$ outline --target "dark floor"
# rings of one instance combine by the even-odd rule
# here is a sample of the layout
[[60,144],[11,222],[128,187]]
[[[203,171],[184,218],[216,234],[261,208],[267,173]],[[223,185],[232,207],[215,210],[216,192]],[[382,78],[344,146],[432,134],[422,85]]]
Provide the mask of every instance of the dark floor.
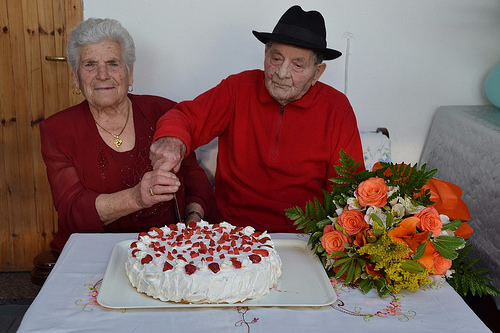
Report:
[[[7,332],[16,332],[25,312],[41,288],[31,283],[30,272],[0,272],[0,333]],[[494,333],[500,333],[500,313],[491,297],[467,297],[465,300],[471,308],[492,331]]]
[[481,298],[469,296],[464,299],[470,307],[483,322],[484,324],[488,326],[493,333],[500,333],[500,311],[493,300],[490,296],[485,296]]
[[35,285],[31,283],[30,274],[29,272],[0,272],[0,332],[16,332],[25,312],[38,293],[41,287]]

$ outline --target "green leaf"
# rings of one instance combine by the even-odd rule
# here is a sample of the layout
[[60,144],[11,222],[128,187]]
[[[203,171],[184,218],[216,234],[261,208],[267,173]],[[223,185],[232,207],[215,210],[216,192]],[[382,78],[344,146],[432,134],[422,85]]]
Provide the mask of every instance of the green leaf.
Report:
[[373,280],[371,279],[365,279],[367,280],[362,280],[359,285],[359,287],[362,293],[365,294],[366,294],[373,288],[374,284]]
[[355,267],[356,265],[355,260],[352,260],[349,264],[347,271],[346,282],[346,284],[352,283],[354,278],[355,272]]
[[379,215],[378,217],[375,213],[373,213],[369,216],[372,218],[373,222],[373,224],[377,224],[378,228],[383,229],[384,227],[384,222],[380,219]]
[[390,292],[389,288],[387,287],[387,283],[385,279],[376,279],[375,282],[375,284],[378,294],[383,297],[389,294]]
[[296,220],[297,219],[303,215],[303,212],[301,208],[297,207],[291,207],[293,208],[289,208],[285,209],[285,214],[288,218],[292,220]]
[[468,255],[472,247],[471,245],[468,245],[463,249],[459,251],[459,256],[454,260],[453,261],[452,268],[458,267],[465,259]]
[[410,260],[403,260],[400,267],[405,270],[411,273],[422,273],[425,271],[425,267],[421,264],[416,261]]
[[412,254],[412,259],[417,260],[421,258],[425,252],[426,247],[428,242],[423,242],[423,243],[418,246],[417,247],[416,252],[413,256]]
[[391,228],[394,222],[394,216],[391,212],[387,212],[389,213],[386,213],[387,218],[386,221],[386,227],[387,229]]
[[332,252],[331,255],[333,257],[346,257],[349,255],[345,252],[341,251],[334,251],[336,252]]
[[451,222],[442,226],[442,230],[449,230],[454,231],[459,228],[462,224],[462,221],[458,220],[455,220]]
[[349,263],[345,263],[341,265],[335,276],[337,278],[341,278],[346,272],[349,266]]
[[363,265],[360,261],[362,260],[357,260],[356,262],[354,278],[354,281],[356,281],[360,278],[363,271],[364,263],[363,261]]
[[463,238],[459,237],[446,236],[442,236],[437,238],[431,239],[433,245],[438,252],[445,258],[453,260],[457,258],[459,254],[455,251],[464,247],[466,242]]
[[480,261],[480,258],[478,257],[472,259],[467,262],[463,262],[460,266],[460,270],[466,271],[471,269],[476,263]]
[[320,244],[316,247],[316,251],[319,253],[321,253],[325,251],[325,250],[321,244]]
[[476,294],[480,296],[485,295],[496,296],[500,296],[500,291],[490,283],[493,281],[489,278],[481,275],[487,273],[488,269],[472,269],[473,265],[479,262],[479,258],[474,258],[467,261],[467,257],[471,249],[471,245],[467,245],[464,249],[460,250],[457,259],[453,261],[452,269],[456,271],[452,274],[451,278],[447,278],[448,283],[462,296],[466,296],[470,293],[475,296]]
[[336,267],[345,263],[353,259],[350,258],[352,257],[347,256],[345,257],[334,260],[336,261],[334,262],[333,266]]
[[317,227],[318,228],[322,230],[325,226],[331,223],[332,223],[330,219],[327,218],[325,219],[318,221],[316,225]]

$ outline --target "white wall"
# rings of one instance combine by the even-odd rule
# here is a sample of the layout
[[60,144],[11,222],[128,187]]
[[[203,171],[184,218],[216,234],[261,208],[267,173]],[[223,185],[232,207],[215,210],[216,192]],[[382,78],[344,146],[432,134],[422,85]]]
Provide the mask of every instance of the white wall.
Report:
[[483,89],[484,80],[489,71],[500,62],[500,0],[317,0],[299,1],[277,0],[105,0],[84,0],[84,17],[108,17],[118,19],[135,39],[137,51],[134,92],[160,95],[179,101],[192,98],[215,85],[228,75],[248,69],[263,68],[264,46],[252,35],[251,30],[271,32],[283,12],[296,2],[306,10],[317,9],[326,19],[328,46],[342,51],[344,55],[335,61],[327,61],[328,67],[321,80],[347,93],[356,113],[360,129],[388,128],[391,134],[393,161],[417,163],[434,112],[439,105],[468,105],[489,104]]

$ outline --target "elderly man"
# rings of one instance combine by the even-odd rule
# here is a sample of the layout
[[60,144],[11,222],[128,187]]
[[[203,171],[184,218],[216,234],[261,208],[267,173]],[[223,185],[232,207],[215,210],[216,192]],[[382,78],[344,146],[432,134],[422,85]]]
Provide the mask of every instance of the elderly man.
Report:
[[333,165],[339,164],[339,153],[342,148],[361,163],[360,170],[364,168],[361,144],[355,116],[348,100],[343,94],[333,88],[318,81],[327,66],[321,61],[334,59],[340,56],[340,52],[326,47],[326,28],[322,15],[316,11],[304,12],[300,6],[293,6],[283,14],[272,33],[253,32],[257,39],[265,44],[264,70],[251,70],[227,77],[220,84],[191,101],[181,102],[159,120],[151,152],[151,160],[155,169],[177,170],[186,154],[217,137],[219,146],[215,184],[216,199],[221,219],[238,226],[251,225],[257,229],[272,232],[296,232],[296,226],[285,216],[284,209],[301,205],[315,197],[322,197],[322,191],[331,188],[328,179],[337,176]]

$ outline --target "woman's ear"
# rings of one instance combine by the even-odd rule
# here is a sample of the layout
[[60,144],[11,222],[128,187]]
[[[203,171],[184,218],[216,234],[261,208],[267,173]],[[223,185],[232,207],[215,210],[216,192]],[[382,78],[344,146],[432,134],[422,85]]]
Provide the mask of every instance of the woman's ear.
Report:
[[76,73],[74,69],[72,69],[73,78],[73,82],[75,89],[80,89],[79,84],[79,80],[77,72]]
[[133,86],[134,79],[133,78],[133,73],[134,67],[132,66],[130,66],[128,75],[129,77],[129,86]]

